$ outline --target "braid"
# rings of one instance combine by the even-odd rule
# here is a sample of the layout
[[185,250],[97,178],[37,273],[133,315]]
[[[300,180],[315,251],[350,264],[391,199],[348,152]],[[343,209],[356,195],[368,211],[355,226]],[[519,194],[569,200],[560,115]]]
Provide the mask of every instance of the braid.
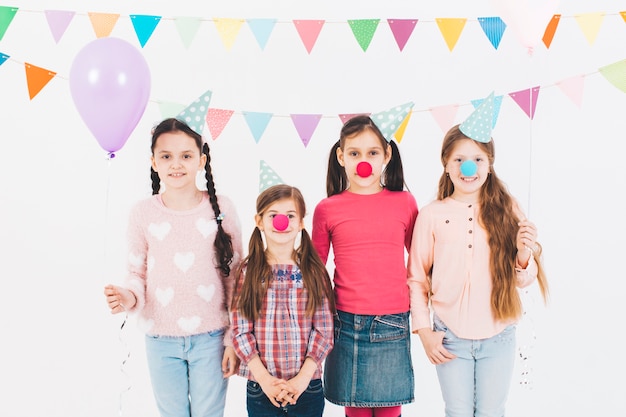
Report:
[[223,277],[230,275],[230,265],[234,255],[234,251],[232,245],[232,238],[224,229],[222,225],[223,217],[218,202],[210,164],[210,154],[208,144],[204,143],[201,151],[206,155],[205,172],[206,184],[210,203],[213,209],[215,215],[218,228],[214,244],[216,254],[218,262],[218,267]]
[[159,193],[160,189],[160,178],[157,172],[151,167],[150,170],[151,170],[152,190],[152,194],[155,195]]

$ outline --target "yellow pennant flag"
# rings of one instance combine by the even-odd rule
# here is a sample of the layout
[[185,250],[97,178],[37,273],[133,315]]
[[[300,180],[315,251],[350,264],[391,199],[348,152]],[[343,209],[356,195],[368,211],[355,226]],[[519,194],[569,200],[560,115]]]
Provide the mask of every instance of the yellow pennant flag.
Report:
[[466,18],[437,18],[436,21],[439,28],[450,51],[453,50],[463,30],[467,20]]
[[401,143],[404,134],[410,118],[412,113],[412,111],[407,114],[407,115],[398,128],[394,135],[394,136],[398,143]]
[[605,15],[605,12],[593,12],[595,13],[576,14],[575,17],[578,24],[590,45],[594,44]]
[[29,94],[31,101],[41,90],[56,74],[56,73],[40,67],[38,67],[28,63],[25,63],[25,69]]
[[88,15],[90,19],[93,29],[97,38],[108,37],[111,33],[120,15],[118,14],[101,13],[93,12],[89,12]]
[[237,36],[244,21],[243,19],[223,18],[215,18],[214,21],[217,30],[222,42],[227,50],[231,49]]

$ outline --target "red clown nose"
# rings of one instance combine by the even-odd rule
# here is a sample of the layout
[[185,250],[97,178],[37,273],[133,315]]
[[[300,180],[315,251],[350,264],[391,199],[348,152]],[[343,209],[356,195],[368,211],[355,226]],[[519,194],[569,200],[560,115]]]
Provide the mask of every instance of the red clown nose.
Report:
[[273,221],[273,226],[276,230],[281,231],[282,231],[286,230],[289,224],[289,219],[286,215],[280,214],[278,214],[274,216]]
[[360,162],[357,166],[357,173],[360,177],[364,178],[369,177],[372,173],[372,166],[368,162],[362,161],[364,162]]

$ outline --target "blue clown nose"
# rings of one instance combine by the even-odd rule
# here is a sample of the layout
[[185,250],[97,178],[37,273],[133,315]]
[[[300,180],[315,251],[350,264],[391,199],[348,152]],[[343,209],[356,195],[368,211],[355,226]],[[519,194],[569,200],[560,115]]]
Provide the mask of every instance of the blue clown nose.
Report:
[[472,176],[476,174],[477,170],[477,166],[475,162],[471,160],[466,160],[462,164],[461,163],[460,170],[463,176]]

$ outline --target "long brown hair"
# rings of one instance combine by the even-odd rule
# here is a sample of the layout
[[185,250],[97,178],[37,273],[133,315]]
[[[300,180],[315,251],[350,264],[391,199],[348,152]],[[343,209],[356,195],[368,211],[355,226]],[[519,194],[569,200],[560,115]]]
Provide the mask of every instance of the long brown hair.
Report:
[[[249,242],[248,255],[241,263],[237,275],[235,288],[241,287],[240,293],[236,294],[233,300],[233,308],[239,310],[248,320],[256,320],[262,314],[261,309],[272,274],[271,267],[267,260],[264,244],[259,228],[255,227]],[[303,283],[308,295],[306,313],[311,316],[322,304],[325,297],[333,313],[335,309],[332,286],[328,272],[314,248],[308,232],[303,228],[301,232],[301,242],[298,248],[294,250],[295,260],[302,274]],[[271,204],[281,200],[288,199],[294,200],[300,220],[304,218],[306,211],[305,201],[301,193],[297,188],[283,184],[269,187],[259,195],[256,202],[256,208],[257,216],[262,216]]]
[[[516,239],[520,212],[515,201],[508,191],[506,186],[498,177],[493,167],[495,156],[495,148],[493,140],[486,143],[474,141],[486,154],[489,161],[489,174],[480,191],[479,203],[480,211],[479,221],[487,232],[490,251],[490,270],[492,278],[492,286],[491,303],[494,316],[498,320],[517,319],[522,315],[522,305],[516,285],[515,259],[517,254]],[[444,169],[439,181],[438,194],[438,199],[442,200],[454,193],[454,186],[450,178],[446,175],[445,167],[457,142],[461,140],[471,139],[461,132],[458,125],[454,125],[444,137],[441,154],[441,159]],[[544,301],[547,301],[549,292],[547,281],[541,262],[541,246],[538,242],[536,247],[532,254],[538,267],[537,279]]]

